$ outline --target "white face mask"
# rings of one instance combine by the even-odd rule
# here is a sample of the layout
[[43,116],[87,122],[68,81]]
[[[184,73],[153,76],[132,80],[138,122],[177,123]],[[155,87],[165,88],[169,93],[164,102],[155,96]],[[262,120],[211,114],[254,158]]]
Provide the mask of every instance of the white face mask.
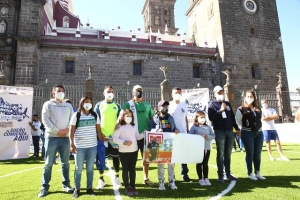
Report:
[[252,103],[254,100],[254,98],[246,98],[246,101],[248,105],[252,104]]
[[132,117],[125,117],[125,121],[128,125],[129,124],[132,122]]
[[198,122],[201,124],[204,124],[206,122],[206,118],[198,118]]
[[55,97],[60,100],[63,100],[65,95],[64,92],[59,92],[55,94]]
[[173,99],[178,101],[179,100],[181,99],[181,94],[174,94],[173,97]]
[[105,97],[107,100],[112,100],[114,98],[114,94],[112,93],[107,93],[106,92]]
[[217,95],[216,98],[217,101],[223,101],[224,99],[224,95]]
[[84,103],[83,108],[84,106],[84,109],[88,111],[89,110],[92,108],[92,104],[90,103]]
[[264,104],[263,102],[262,107],[266,109],[268,106],[265,102]]

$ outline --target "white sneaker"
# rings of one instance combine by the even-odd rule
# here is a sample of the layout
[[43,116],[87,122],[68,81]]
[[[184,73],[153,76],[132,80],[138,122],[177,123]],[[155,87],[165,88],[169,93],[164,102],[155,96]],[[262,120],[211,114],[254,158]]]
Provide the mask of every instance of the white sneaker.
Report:
[[280,160],[287,161],[291,161],[291,160],[284,156],[280,158],[282,159]]
[[257,180],[257,179],[252,172],[248,177],[252,180]]
[[122,186],[122,185],[118,177],[117,176],[114,180],[114,185],[119,187]]
[[97,189],[100,190],[98,189],[103,189],[106,184],[102,179],[99,179]]
[[210,182],[206,177],[204,181],[207,186],[210,186],[212,184]]
[[255,174],[256,178],[257,178],[261,180],[265,180],[266,178],[260,175],[260,172],[257,171],[256,176]]
[[275,161],[274,157],[271,156],[269,157],[270,161]]
[[176,186],[174,181],[170,182],[169,181],[169,185],[172,190],[174,190],[178,189],[177,186]]
[[165,182],[159,182],[159,190],[166,190],[164,183]]
[[205,186],[206,184],[204,179],[203,178],[199,180],[199,184],[202,186]]

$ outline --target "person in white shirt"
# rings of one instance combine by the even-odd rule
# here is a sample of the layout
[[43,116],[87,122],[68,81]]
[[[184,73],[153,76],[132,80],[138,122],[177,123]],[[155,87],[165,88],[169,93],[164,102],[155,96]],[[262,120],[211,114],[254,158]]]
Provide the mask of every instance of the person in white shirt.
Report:
[[34,148],[34,152],[33,156],[38,157],[39,157],[39,142],[41,134],[41,128],[40,130],[41,124],[41,123],[38,118],[38,115],[36,114],[34,114],[32,118],[33,121],[28,123],[30,126],[31,127],[32,141]]
[[274,120],[277,120],[279,117],[275,109],[269,107],[268,104],[267,100],[263,99],[261,100],[262,108],[262,129],[268,152],[270,161],[274,161],[275,160],[272,154],[271,145],[271,140],[274,140],[277,146],[277,149],[281,157],[281,160],[290,161],[283,153],[282,150],[278,134],[275,127],[275,123]]
[[[172,93],[173,101],[170,101],[169,104],[169,113],[174,119],[175,125],[177,129],[178,129],[180,133],[186,133],[189,131],[187,115],[187,107],[185,103],[180,102],[181,96],[181,88],[176,87],[172,89]],[[181,174],[183,181],[190,182],[191,182],[191,180],[188,175],[189,170],[187,164],[181,164]]]
[[139,133],[135,126],[133,112],[129,109],[125,109],[121,111],[119,117],[118,122],[120,126],[119,127],[112,136],[114,142],[119,145],[119,156],[122,166],[122,176],[123,182],[125,186],[125,193],[129,196],[137,195],[138,193],[135,187],[136,173],[136,165],[138,154],[138,140],[141,140],[144,136],[144,132],[140,134]]

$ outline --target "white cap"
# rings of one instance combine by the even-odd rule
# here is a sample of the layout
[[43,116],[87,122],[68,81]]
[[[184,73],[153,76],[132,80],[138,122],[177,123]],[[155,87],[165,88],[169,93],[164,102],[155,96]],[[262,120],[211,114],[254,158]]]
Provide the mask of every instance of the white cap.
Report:
[[223,91],[223,88],[220,86],[216,86],[213,91],[215,93],[220,93],[218,92]]
[[140,89],[144,89],[139,85],[136,85],[134,86],[132,91],[135,91],[140,88]]

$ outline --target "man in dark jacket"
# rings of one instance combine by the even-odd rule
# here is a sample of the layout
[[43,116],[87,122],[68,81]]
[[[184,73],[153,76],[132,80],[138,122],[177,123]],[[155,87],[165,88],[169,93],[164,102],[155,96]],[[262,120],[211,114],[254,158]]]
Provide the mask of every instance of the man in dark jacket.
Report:
[[217,156],[216,161],[217,159],[218,173],[218,181],[224,183],[223,172],[223,167],[225,167],[225,171],[226,173],[227,179],[232,180],[239,180],[232,175],[231,174],[230,167],[232,146],[234,142],[235,136],[233,132],[233,126],[236,130],[238,135],[240,135],[240,130],[236,122],[234,113],[231,106],[229,102],[224,101],[224,91],[222,87],[216,86],[214,89],[214,93],[215,99],[210,102],[208,108],[208,116],[210,121],[212,121],[213,127],[215,134],[215,138],[217,149]]

